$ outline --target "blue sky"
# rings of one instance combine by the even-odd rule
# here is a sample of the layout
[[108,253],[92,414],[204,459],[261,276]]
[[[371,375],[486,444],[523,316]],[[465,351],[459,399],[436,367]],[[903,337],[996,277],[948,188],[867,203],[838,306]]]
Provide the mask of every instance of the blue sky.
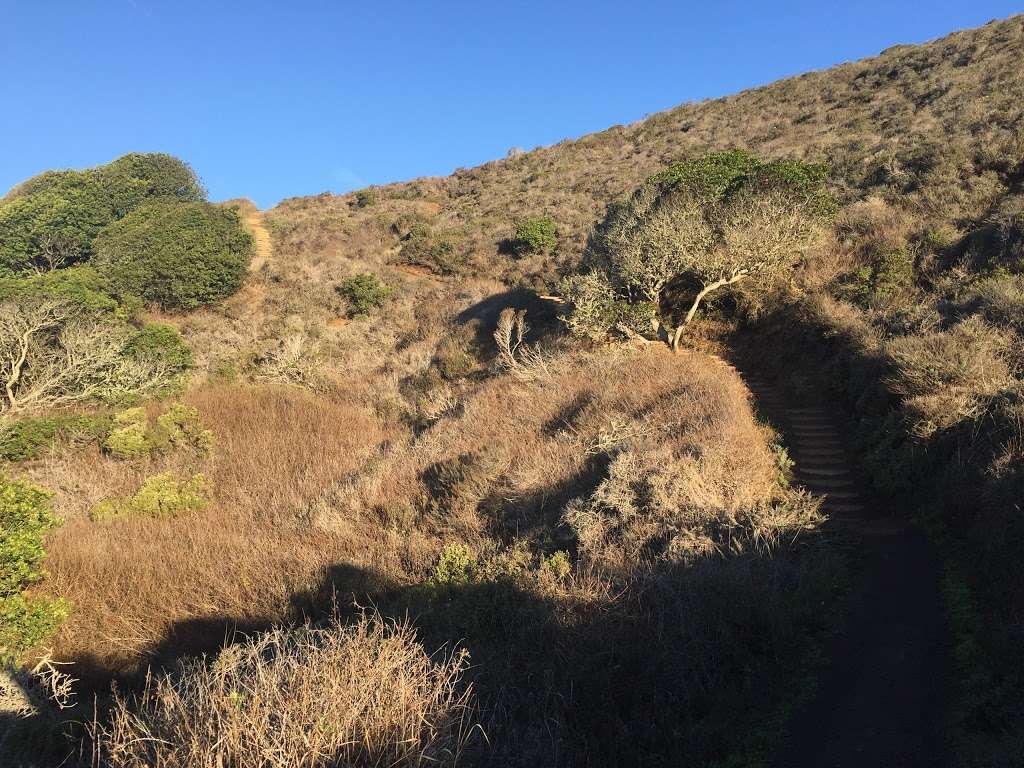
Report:
[[206,182],[213,200],[247,195],[265,208],[286,197],[441,174],[503,156],[510,147],[533,148],[633,120],[686,101],[723,95],[785,76],[871,55],[895,43],[919,42],[1024,11],[1024,2],[787,2],[765,3],[717,2],[444,2],[231,2],[179,0],[0,0],[0,49],[5,71],[0,86],[0,189],[48,168],[93,166],[130,151],[166,151],[189,161]]

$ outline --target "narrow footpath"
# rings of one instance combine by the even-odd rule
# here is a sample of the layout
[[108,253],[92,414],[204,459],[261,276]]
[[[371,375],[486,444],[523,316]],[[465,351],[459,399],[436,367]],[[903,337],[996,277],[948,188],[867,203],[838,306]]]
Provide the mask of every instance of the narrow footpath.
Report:
[[760,408],[781,430],[793,461],[796,482],[823,499],[823,509],[830,519],[825,528],[852,542],[853,562],[851,592],[839,631],[826,644],[827,666],[814,700],[791,723],[789,737],[773,764],[779,768],[931,768],[942,765],[941,719],[948,658],[948,635],[940,588],[940,566],[925,533],[871,496],[855,472],[847,450],[848,441],[827,402],[791,395],[771,380],[756,373],[739,370]]

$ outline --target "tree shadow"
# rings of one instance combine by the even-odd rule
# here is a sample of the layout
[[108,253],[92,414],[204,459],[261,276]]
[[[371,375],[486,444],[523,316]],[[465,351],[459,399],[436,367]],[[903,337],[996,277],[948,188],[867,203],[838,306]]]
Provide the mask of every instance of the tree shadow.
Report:
[[482,349],[493,347],[493,334],[501,312],[507,308],[526,311],[526,320],[528,328],[525,341],[530,344],[548,340],[559,334],[561,329],[558,319],[558,303],[541,298],[536,292],[523,288],[515,288],[510,290],[494,294],[465,309],[457,315],[456,321],[464,325],[472,325],[475,332],[477,345]]
[[[770,554],[738,553],[691,565],[659,563],[618,582],[613,594],[588,591],[589,575],[582,570],[574,577],[541,571],[454,584],[423,583],[411,586],[397,584],[368,569],[344,563],[335,564],[316,587],[294,595],[295,617],[326,625],[332,615],[351,621],[368,606],[387,621],[412,621],[427,652],[458,646],[469,650],[471,662],[465,681],[474,686],[487,739],[477,742],[468,762],[478,765],[676,765],[681,754],[692,756],[691,765],[714,765],[730,756],[738,743],[736,732],[760,722],[762,703],[778,693],[780,664],[806,649],[806,615],[792,620],[819,596],[807,574],[812,557],[775,560]],[[181,658],[218,651],[274,624],[213,614],[176,623],[151,652],[152,670],[174,672]],[[121,682],[121,693],[139,692],[143,676]],[[792,588],[781,592],[774,588],[782,582]]]

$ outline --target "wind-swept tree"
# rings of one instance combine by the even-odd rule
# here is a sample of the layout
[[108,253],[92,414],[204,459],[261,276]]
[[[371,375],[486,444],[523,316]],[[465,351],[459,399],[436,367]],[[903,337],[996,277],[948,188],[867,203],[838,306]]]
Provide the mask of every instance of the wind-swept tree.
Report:
[[0,421],[13,415],[66,406],[93,400],[116,402],[131,396],[158,393],[190,365],[191,359],[182,339],[170,327],[149,325],[138,331],[119,316],[116,303],[97,289],[104,283],[90,268],[77,267],[22,279],[0,277]]
[[[835,201],[825,188],[827,169],[823,165],[792,161],[762,162],[745,151],[735,150],[681,162],[652,177],[626,200],[613,204],[590,238],[585,256],[586,274],[567,281],[565,293],[571,309],[565,320],[574,332],[596,338],[616,329],[628,335],[656,332],[676,348],[686,326],[693,320],[702,302],[711,294],[745,280],[772,281],[791,268],[826,231],[825,224],[836,209]],[[695,286],[692,298],[681,304],[676,298],[680,286]]]

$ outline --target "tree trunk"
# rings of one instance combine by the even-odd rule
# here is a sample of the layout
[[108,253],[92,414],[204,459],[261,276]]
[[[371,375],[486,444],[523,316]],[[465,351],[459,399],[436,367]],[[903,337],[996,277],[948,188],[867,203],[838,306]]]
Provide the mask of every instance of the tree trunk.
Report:
[[678,351],[679,343],[686,326],[692,321],[700,304],[708,294],[723,287],[739,282],[749,274],[747,270],[734,271],[729,278],[722,278],[704,286],[695,298],[682,323],[675,329],[670,345],[673,351]]

